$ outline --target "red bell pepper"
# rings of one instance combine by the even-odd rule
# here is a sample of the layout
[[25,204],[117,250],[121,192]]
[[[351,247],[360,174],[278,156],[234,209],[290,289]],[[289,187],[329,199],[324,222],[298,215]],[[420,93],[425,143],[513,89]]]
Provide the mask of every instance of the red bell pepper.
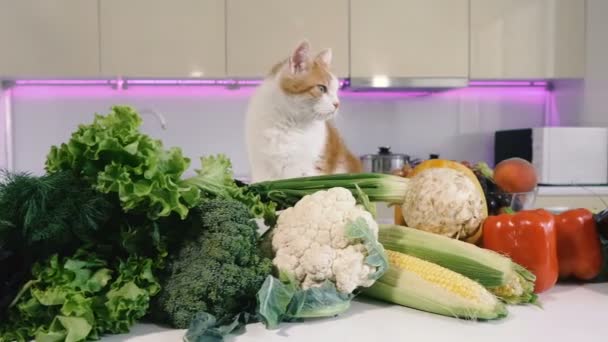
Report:
[[515,262],[526,268],[536,276],[535,288],[534,292],[539,293],[549,289],[557,283],[558,275],[557,242],[554,216],[548,211],[541,209],[516,212],[515,214],[503,214],[488,217],[484,223],[483,230],[483,247],[508,256]]
[[568,278],[573,277],[580,280],[590,280],[598,276],[601,270],[603,258],[600,239],[595,220],[592,213],[586,209],[569,210],[555,216],[556,220],[557,246],[558,252],[559,272],[560,278]]

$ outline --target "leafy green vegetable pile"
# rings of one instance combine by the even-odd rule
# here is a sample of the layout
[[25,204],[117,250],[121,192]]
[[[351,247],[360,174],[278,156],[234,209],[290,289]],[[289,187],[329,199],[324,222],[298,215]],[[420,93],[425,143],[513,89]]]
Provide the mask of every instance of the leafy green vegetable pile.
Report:
[[153,139],[139,131],[142,121],[138,114],[131,107],[116,106],[108,116],[96,115],[92,124],[79,126],[78,130],[72,134],[70,141],[58,147],[52,146],[46,162],[46,170],[51,173],[61,170],[69,170],[88,181],[101,193],[117,193],[124,211],[143,211],[152,219],[176,213],[183,219],[187,216],[189,209],[197,205],[202,195],[234,198],[247,203],[256,217],[264,217],[271,220],[274,213],[274,205],[261,202],[259,196],[244,193],[233,180],[230,161],[224,156],[201,158],[201,169],[197,170],[197,176],[182,181],[183,174],[190,165],[190,159],[183,156],[179,148],[164,149],[161,141]]
[[109,220],[114,207],[111,201],[102,194],[91,189],[86,183],[66,171],[37,177],[24,173],[5,173],[0,174],[0,271],[0,322],[6,313],[6,309],[30,274],[30,270],[36,261],[43,260],[56,253],[71,255],[83,243],[94,242],[94,236],[102,232],[102,228]]
[[33,279],[27,282],[15,300],[14,310],[10,312],[8,324],[0,328],[0,339],[8,341],[24,341],[33,336],[39,341],[80,341],[86,338],[95,339],[105,333],[125,333],[135,322],[146,314],[151,297],[158,293],[160,287],[153,273],[153,262],[149,259],[132,257],[115,265],[110,265],[96,255],[85,251],[78,251],[74,256],[67,258],[59,258],[56,254],[43,263],[36,264],[33,269]]
[[[225,155],[205,156],[193,177],[183,177],[191,162],[179,148],[164,149],[162,142],[140,132],[141,118],[132,108],[117,105],[106,116],[96,115],[92,123],[79,126],[66,143],[52,147],[46,161],[46,174],[39,176],[22,173],[3,172],[0,176],[0,341],[79,341],[100,339],[103,334],[126,333],[135,322],[143,319],[177,328],[188,328],[186,339],[192,341],[221,341],[226,334],[247,323],[261,321],[271,329],[283,321],[311,317],[324,317],[339,314],[348,308],[353,295],[338,293],[333,284],[303,291],[273,269],[271,250],[264,250],[254,219],[262,219],[271,227],[276,221],[277,202],[268,198],[268,187],[252,187],[233,180],[231,161]],[[355,224],[352,228],[353,239],[368,240]]]

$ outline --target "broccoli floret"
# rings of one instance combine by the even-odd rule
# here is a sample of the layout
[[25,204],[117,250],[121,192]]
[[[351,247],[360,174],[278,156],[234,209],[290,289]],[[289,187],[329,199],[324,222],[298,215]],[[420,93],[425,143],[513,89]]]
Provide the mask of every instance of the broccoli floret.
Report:
[[217,199],[205,202],[200,207],[201,232],[194,240],[185,242],[173,256],[169,258],[164,274],[161,278],[161,291],[153,302],[151,317],[157,321],[167,323],[176,328],[187,328],[197,313],[203,311],[214,315],[219,322],[227,322],[241,312],[254,312],[257,292],[272,268],[271,260],[260,256],[258,248],[259,237],[257,227],[247,207],[239,202],[231,200]]

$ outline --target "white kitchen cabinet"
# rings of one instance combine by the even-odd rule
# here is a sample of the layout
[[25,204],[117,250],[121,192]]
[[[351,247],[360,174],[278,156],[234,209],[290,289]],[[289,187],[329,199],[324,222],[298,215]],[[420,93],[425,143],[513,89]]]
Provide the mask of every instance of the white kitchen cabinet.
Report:
[[225,77],[225,2],[221,0],[175,0],[171,1],[157,0],[101,0],[100,6],[101,48],[101,70],[104,75],[112,76],[116,75],[138,77]]
[[585,0],[471,0],[471,79],[533,79],[574,78],[584,77],[585,61]]
[[416,78],[441,77],[464,78],[468,77],[468,61],[469,13],[468,0],[351,0],[350,46],[351,64],[350,72],[353,78],[367,78],[377,76]]
[[324,48],[331,48],[333,53],[332,69],[338,77],[348,77],[348,0],[309,0],[305,2],[293,0],[227,0],[227,61],[228,75],[235,77],[261,77],[268,74],[273,65],[288,57],[292,51],[303,38],[310,42],[313,54]]
[[0,0],[0,41],[2,45],[0,55],[0,77],[14,78],[57,77],[87,77],[99,75],[98,14],[97,0],[47,0],[43,1],[35,0]]

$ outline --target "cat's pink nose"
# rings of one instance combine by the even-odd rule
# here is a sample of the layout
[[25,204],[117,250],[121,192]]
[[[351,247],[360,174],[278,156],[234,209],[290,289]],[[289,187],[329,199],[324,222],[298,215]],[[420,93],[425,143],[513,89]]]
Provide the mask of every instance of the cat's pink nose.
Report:
[[341,102],[337,101],[333,103],[334,108],[337,109],[339,108],[340,103]]

